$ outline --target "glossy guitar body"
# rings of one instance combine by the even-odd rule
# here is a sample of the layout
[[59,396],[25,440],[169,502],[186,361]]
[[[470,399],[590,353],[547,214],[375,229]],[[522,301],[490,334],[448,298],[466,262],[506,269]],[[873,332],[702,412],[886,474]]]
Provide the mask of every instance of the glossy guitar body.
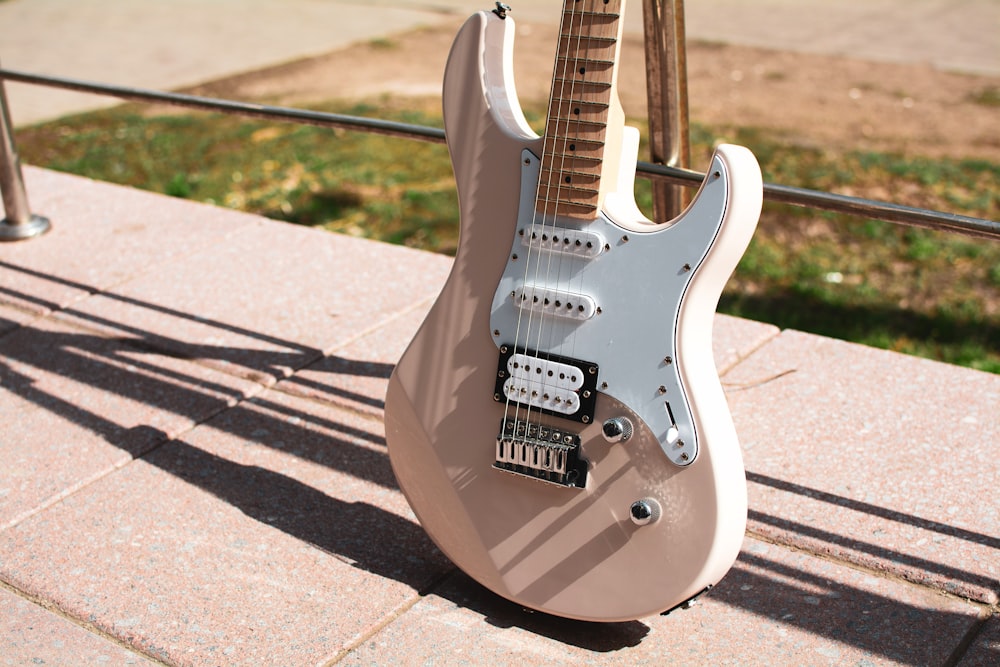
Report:
[[[385,420],[390,459],[399,484],[424,528],[449,558],[487,588],[526,607],[570,618],[600,621],[634,620],[673,608],[715,584],[731,567],[742,543],[746,518],[746,485],[739,445],[711,353],[712,321],[720,293],[750,240],[760,211],[761,179],[755,158],[742,147],[720,146],[693,204],[676,221],[653,225],[636,210],[632,193],[638,134],[624,127],[616,96],[610,107],[604,164],[606,174],[596,215],[561,219],[531,242],[543,141],[529,128],[520,111],[511,76],[513,21],[481,12],[465,23],[453,47],[444,83],[445,126],[458,186],[462,226],[455,264],[441,294],[389,380]],[[517,398],[517,376],[523,369],[563,371],[577,382],[513,409],[506,392]],[[570,401],[588,403],[569,416],[561,413]],[[525,395],[538,386],[525,376],[520,381]],[[528,446],[518,440],[518,428],[532,436]],[[556,303],[569,314],[545,312]]]

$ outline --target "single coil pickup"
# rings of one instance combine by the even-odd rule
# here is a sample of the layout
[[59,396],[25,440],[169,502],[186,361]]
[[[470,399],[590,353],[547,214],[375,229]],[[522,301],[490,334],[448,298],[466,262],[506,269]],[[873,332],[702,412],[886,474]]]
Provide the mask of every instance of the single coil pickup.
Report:
[[503,471],[566,487],[583,487],[586,483],[588,461],[580,459],[580,439],[578,435],[543,426],[505,418],[496,441],[496,454],[494,467]]
[[604,237],[596,232],[555,227],[543,225],[534,225],[519,232],[523,245],[544,251],[590,258],[596,257],[604,252],[606,244]]
[[587,295],[549,288],[529,285],[513,292],[512,296],[514,303],[518,308],[548,315],[577,320],[589,320],[597,313],[597,306],[593,298]]
[[521,353],[511,356],[506,365],[509,376],[519,382],[526,380],[530,382],[542,384],[546,388],[550,387],[561,389],[578,390],[583,386],[584,372],[575,366]]
[[581,423],[591,423],[596,405],[599,370],[597,364],[552,354],[541,354],[537,351],[504,343],[500,348],[493,399],[498,402],[508,402]]

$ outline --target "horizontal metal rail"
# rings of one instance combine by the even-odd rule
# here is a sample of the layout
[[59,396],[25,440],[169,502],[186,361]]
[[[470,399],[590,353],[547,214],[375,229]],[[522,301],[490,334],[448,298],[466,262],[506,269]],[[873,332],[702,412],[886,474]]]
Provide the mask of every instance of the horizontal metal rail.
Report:
[[[23,83],[104,95],[126,100],[162,104],[250,117],[369,132],[384,135],[440,143],[445,143],[444,131],[438,128],[390,121],[277,106],[273,106],[145,89],[96,83],[69,78],[41,75],[0,68],[0,79]],[[1000,240],[1000,223],[994,221],[807,189],[768,183],[764,185],[765,200],[922,228],[954,232],[976,237]],[[704,173],[675,167],[639,162],[636,172],[648,178],[697,187],[704,179]]]

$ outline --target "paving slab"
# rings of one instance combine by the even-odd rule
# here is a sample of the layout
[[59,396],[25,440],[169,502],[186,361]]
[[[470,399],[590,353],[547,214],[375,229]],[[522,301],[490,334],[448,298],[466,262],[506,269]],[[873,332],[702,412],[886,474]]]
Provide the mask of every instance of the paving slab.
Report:
[[74,491],[261,389],[260,385],[115,339],[105,338],[44,317],[0,339],[0,461],[0,527],[7,526]]
[[[239,213],[254,224],[219,243],[58,312],[58,317],[112,336],[122,336],[268,384],[322,357],[323,352],[339,347],[437,293],[448,269],[445,263],[428,262],[426,253]],[[161,199],[147,195],[147,206],[154,205]]]
[[0,535],[0,576],[29,596],[48,600],[63,613],[79,619],[155,658],[173,664],[280,665],[321,664],[364,638],[415,602],[418,594],[452,568],[419,527],[394,483],[379,422],[277,392],[268,392],[227,412]]
[[10,666],[23,665],[68,665],[71,655],[73,664],[82,665],[98,665],[110,667],[137,665],[154,665],[151,661],[99,635],[92,633],[62,616],[46,610],[37,604],[17,596],[5,589],[0,588],[0,665]]
[[967,652],[964,653],[958,664],[961,667],[994,667],[1000,664],[1000,616],[994,615],[986,623]]
[[151,661],[52,612],[48,611],[35,603],[17,596],[5,589],[0,588],[0,665],[68,665],[71,655],[73,664],[82,665],[104,665],[111,667],[130,665],[154,665]]
[[1000,376],[792,331],[786,331],[727,374],[730,403],[744,449],[749,483],[750,531],[776,540],[856,563],[988,603],[996,603],[1000,587],[1000,508],[995,499],[1000,467],[995,448],[1000,440]]
[[852,665],[916,665],[943,664],[951,655],[963,635],[978,621],[979,610],[973,605],[904,582],[882,578],[786,548],[748,539],[734,569],[692,609],[630,623],[594,624],[529,613],[488,592],[458,573],[346,657],[340,664],[564,665],[569,664],[631,665],[743,665],[747,664]]
[[257,220],[252,216],[166,196],[153,196],[147,192],[37,168],[23,167],[32,212],[51,218],[53,229],[44,236],[24,242],[0,244],[0,304],[6,303],[28,313],[47,314],[97,292],[174,262],[201,248],[219,243]]

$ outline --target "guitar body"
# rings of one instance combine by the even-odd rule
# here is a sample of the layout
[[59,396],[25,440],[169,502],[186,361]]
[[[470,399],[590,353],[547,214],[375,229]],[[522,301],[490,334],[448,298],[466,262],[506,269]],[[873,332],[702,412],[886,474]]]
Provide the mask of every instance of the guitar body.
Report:
[[[529,128],[521,113],[511,76],[513,23],[492,13],[478,13],[465,24],[452,47],[444,83],[445,128],[457,181],[462,225],[455,264],[441,294],[390,378],[385,415],[388,450],[399,484],[427,533],[456,565],[491,590],[526,607],[566,617],[594,621],[626,621],[667,611],[713,586],[730,568],[740,550],[746,523],[746,489],[740,449],[711,353],[712,321],[720,293],[752,236],[761,205],[761,180],[756,161],[746,149],[725,145],[716,152],[706,180],[690,207],[675,221],[654,225],[639,214],[632,193],[638,134],[623,126],[616,98],[610,104],[604,167],[601,203],[593,215],[554,217],[545,228],[534,226],[544,141]],[[532,374],[564,377],[549,388]]]

